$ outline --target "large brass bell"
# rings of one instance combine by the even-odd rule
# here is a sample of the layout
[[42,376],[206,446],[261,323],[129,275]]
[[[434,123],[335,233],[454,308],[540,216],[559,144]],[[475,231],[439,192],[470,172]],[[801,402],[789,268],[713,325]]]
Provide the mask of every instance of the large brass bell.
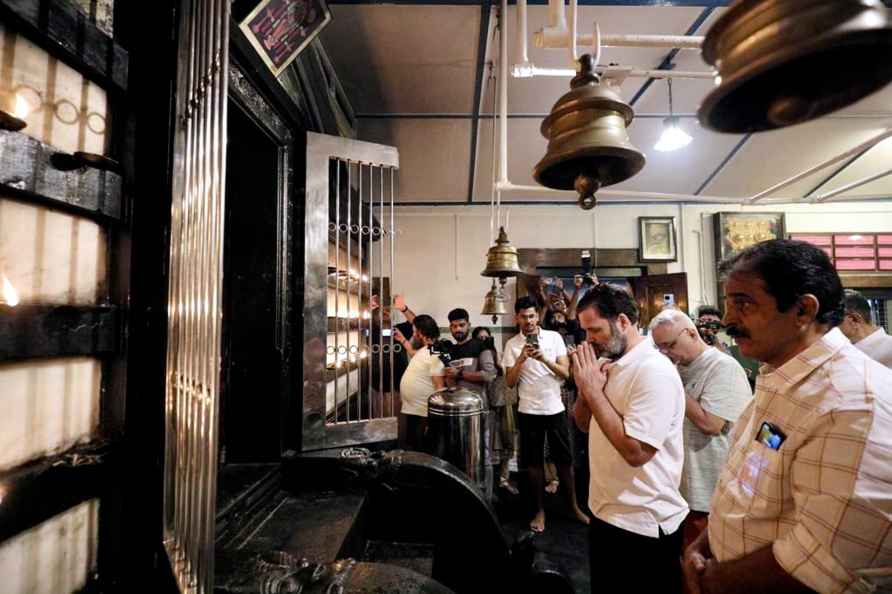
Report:
[[720,85],[706,96],[698,112],[700,124],[718,131],[735,133],[756,132],[801,123],[847,106],[886,85],[892,78],[892,24],[889,10],[878,0],[736,0],[714,24],[705,37],[702,50],[704,60],[718,69]]
[[595,205],[594,195],[600,188],[624,181],[639,172],[645,164],[645,157],[629,140],[627,128],[635,116],[632,108],[610,87],[600,84],[591,55],[585,54],[580,59],[580,70],[571,82],[571,90],[560,98],[542,123],[541,132],[549,142],[546,154],[534,168],[533,177],[539,183],[549,188],[578,191],[582,208],[591,208]]
[[495,244],[488,250],[486,267],[480,274],[485,277],[498,277],[502,278],[509,277],[514,277],[520,275],[522,271],[519,266],[517,249],[511,245],[506,233],[504,227],[500,227],[499,235]]
[[495,279],[492,282],[492,287],[489,292],[485,295],[484,304],[480,314],[485,315],[491,315],[493,323],[497,323],[498,316],[507,315],[507,311],[504,293],[501,287],[497,287]]

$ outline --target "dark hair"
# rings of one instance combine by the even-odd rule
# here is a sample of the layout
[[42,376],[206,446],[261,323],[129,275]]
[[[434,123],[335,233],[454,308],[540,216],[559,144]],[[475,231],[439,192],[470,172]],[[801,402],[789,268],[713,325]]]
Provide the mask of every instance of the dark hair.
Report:
[[523,310],[531,308],[538,309],[538,305],[534,299],[528,295],[520,298],[516,300],[514,307],[515,313],[518,313]]
[[756,244],[745,249],[721,263],[719,271],[726,276],[735,271],[753,273],[764,281],[767,292],[775,298],[779,312],[784,312],[794,305],[802,295],[813,294],[820,304],[815,321],[837,327],[844,315],[844,295],[840,278],[826,253],[821,249],[806,242],[794,240],[768,240]]
[[844,292],[845,302],[845,312],[848,313],[850,312],[859,314],[866,323],[872,323],[872,311],[868,301],[861,293],[847,288]]
[[632,295],[624,289],[605,283],[599,283],[588,290],[577,306],[577,312],[582,312],[589,308],[595,307],[601,316],[612,321],[616,319],[619,314],[625,314],[632,324],[637,324],[639,316],[638,307]]
[[697,313],[697,318],[707,315],[713,315],[721,318],[722,316],[721,312],[717,307],[709,305],[703,305],[698,308]]
[[488,327],[480,326],[474,328],[471,334],[472,338],[479,339],[479,336],[480,332],[485,331],[492,337],[492,333]]
[[439,338],[440,334],[440,330],[438,325],[434,319],[430,316],[425,314],[422,314],[415,317],[412,323],[415,328],[425,337],[434,340]]
[[457,320],[469,320],[469,315],[468,311],[462,308],[458,308],[451,310],[448,314],[448,319],[450,323]]

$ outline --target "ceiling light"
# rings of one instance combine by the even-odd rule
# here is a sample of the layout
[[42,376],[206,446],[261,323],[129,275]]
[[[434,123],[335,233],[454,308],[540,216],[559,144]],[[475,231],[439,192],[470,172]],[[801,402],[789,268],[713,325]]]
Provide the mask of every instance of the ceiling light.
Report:
[[682,130],[679,126],[678,118],[674,117],[669,117],[663,120],[664,127],[662,134],[657,142],[654,146],[655,150],[664,152],[673,151],[685,147],[692,141],[692,137]]
[[667,78],[669,111],[669,117],[663,120],[663,131],[661,136],[654,146],[655,150],[663,152],[672,151],[685,147],[692,141],[692,137],[683,131],[680,127],[678,118],[674,116],[673,111],[672,84],[671,78]]

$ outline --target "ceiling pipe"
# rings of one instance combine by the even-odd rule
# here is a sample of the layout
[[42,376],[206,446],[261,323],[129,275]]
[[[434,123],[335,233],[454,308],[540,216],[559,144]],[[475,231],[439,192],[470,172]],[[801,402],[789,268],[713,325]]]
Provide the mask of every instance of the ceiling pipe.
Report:
[[[671,48],[683,50],[700,50],[704,36],[629,34],[601,34],[601,47],[648,47]],[[542,29],[533,34],[534,45],[539,48],[548,49],[558,49],[566,47],[569,42],[570,36],[568,32],[560,32],[553,30]],[[593,44],[593,35],[583,34],[577,36],[577,45],[588,46]]]
[[507,39],[505,23],[507,16],[507,0],[501,0],[501,13],[499,22],[500,30],[499,88],[500,147],[499,159],[500,171],[499,180],[496,186],[497,191],[502,183],[509,184],[508,178],[507,159],[507,123],[508,101],[508,68]]
[[[892,175],[892,169],[887,169],[887,170],[862,178],[831,191],[819,195],[813,198],[813,203],[820,203],[825,202],[829,199],[842,194],[847,191],[867,184],[881,178]],[[858,197],[852,197],[855,199]]]
[[796,183],[801,180],[816,172],[826,168],[834,164],[852,157],[892,136],[892,128],[888,128],[881,133],[854,147],[784,180],[750,197],[746,202],[752,204],[773,193],[781,189]]
[[[601,47],[609,46],[656,47],[677,47],[683,49],[699,49],[703,36],[653,35],[640,35],[636,34],[618,35],[601,34],[597,20],[593,24],[593,34],[579,36],[577,30],[578,0],[570,0],[570,23],[568,31],[564,0],[549,0],[549,25],[533,35],[538,47],[555,48],[568,48],[573,68],[543,68],[535,66],[529,59],[527,35],[527,0],[517,0],[517,52],[519,60],[512,68],[512,76],[516,78],[527,78],[539,76],[572,77],[577,73],[575,67],[578,59],[577,42],[584,47],[591,46],[596,65],[600,62]],[[713,71],[689,71],[655,70],[630,67],[602,66],[595,69],[600,75],[625,77],[713,79],[717,74]]]

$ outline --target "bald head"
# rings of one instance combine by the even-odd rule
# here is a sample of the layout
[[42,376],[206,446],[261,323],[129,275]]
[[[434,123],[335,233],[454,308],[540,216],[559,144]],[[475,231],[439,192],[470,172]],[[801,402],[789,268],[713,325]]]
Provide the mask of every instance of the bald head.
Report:
[[667,309],[662,311],[652,319],[649,327],[654,343],[660,351],[677,364],[687,365],[694,361],[707,347],[700,337],[696,327],[693,322],[683,311]]

